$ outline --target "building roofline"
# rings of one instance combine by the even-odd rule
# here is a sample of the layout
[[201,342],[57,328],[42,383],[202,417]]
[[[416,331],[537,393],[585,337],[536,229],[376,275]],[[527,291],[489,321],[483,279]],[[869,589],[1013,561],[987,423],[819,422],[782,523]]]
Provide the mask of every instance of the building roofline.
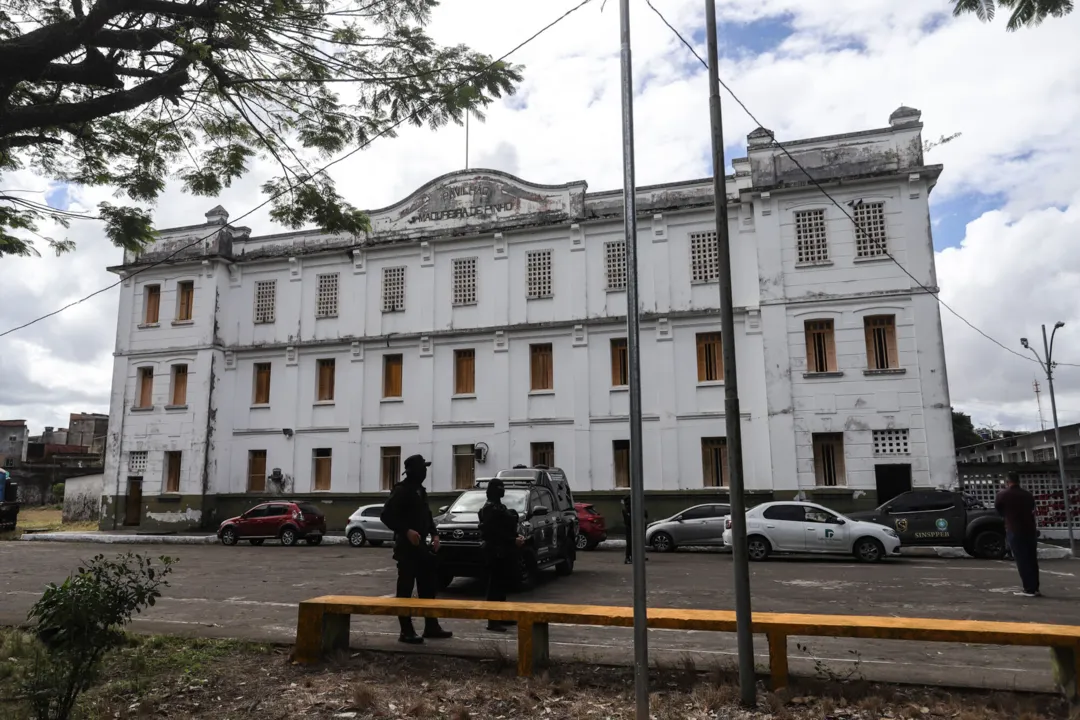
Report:
[[[987,446],[1003,440],[1016,440],[1046,433],[1054,433],[1053,429],[1047,429],[1045,430],[1033,431],[1011,436],[1006,438],[998,438],[971,445],[956,448],[956,452]],[[1069,425],[1061,426],[1058,428],[1062,431],[1073,429],[1080,429],[1080,423],[1074,423]]]

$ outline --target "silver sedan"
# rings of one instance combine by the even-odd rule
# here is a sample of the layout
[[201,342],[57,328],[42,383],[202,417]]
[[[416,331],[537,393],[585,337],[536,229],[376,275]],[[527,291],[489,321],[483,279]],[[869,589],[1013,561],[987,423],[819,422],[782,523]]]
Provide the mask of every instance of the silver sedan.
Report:
[[693,506],[666,519],[656,521],[648,525],[646,532],[646,545],[659,552],[670,552],[681,546],[723,546],[724,520],[730,513],[730,505],[713,503]]
[[393,540],[393,532],[382,523],[380,516],[383,508],[383,504],[374,504],[361,507],[350,516],[346,531],[346,535],[352,547],[362,547],[366,542],[376,547]]

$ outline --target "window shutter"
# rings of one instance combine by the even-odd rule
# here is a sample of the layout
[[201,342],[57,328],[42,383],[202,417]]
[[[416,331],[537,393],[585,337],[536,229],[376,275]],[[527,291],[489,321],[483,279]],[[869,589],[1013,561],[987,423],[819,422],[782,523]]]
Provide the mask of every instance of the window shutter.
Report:
[[151,285],[145,287],[146,299],[145,317],[144,320],[146,324],[154,324],[159,322],[160,292],[160,286],[156,285]]
[[384,379],[384,397],[402,397],[402,385],[403,359],[401,355],[385,356]]
[[186,396],[188,373],[188,369],[186,365],[178,365],[174,367],[174,383],[172,403],[175,406],[179,406],[186,405]]
[[888,350],[888,362],[890,368],[899,368],[897,334],[895,315],[891,320],[887,329],[886,334]]
[[833,322],[830,320],[824,332],[826,346],[827,364],[825,371],[834,373],[837,369],[837,364],[835,340]]
[[874,329],[870,317],[864,321],[864,330],[867,359],[867,368],[874,369],[878,367],[877,358],[873,334]]
[[249,452],[249,465],[248,492],[265,492],[266,468],[266,450],[253,450]]
[[805,325],[806,364],[807,368],[807,372],[820,372],[820,368],[817,367],[816,355],[814,345],[814,334],[812,322],[806,322]]
[[706,343],[704,334],[697,334],[697,355],[698,377],[698,382],[705,382],[707,378],[707,370]]

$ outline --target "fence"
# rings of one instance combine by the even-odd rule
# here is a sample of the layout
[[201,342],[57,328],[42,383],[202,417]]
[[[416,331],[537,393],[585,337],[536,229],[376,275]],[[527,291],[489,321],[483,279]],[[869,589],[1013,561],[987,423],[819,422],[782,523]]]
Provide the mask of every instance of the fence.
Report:
[[[1019,473],[1022,485],[1035,495],[1038,523],[1044,537],[1052,539],[1067,539],[1067,529],[1064,498],[1056,461],[1044,463],[962,463],[957,465],[959,482],[962,490],[992,508],[997,494],[1002,489],[1006,473],[1014,469]],[[1080,532],[1080,464],[1068,462],[1066,469],[1074,532]]]

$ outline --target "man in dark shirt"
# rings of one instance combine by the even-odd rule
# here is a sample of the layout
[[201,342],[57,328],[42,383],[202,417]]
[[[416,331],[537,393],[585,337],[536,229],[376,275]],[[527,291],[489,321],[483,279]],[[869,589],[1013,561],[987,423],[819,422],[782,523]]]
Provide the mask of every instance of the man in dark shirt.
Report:
[[[488,586],[486,600],[491,601],[506,601],[507,589],[513,584],[518,565],[518,550],[524,543],[524,537],[519,534],[519,514],[514,510],[506,507],[502,501],[505,494],[505,486],[502,480],[494,479],[489,482],[486,490],[487,502],[479,512],[480,530],[484,548],[488,574]],[[497,632],[506,632],[509,623],[501,621],[489,621],[486,629]]]
[[1005,520],[1007,541],[1014,557],[1024,590],[1015,594],[1026,597],[1040,597],[1039,572],[1037,552],[1037,544],[1038,532],[1035,517],[1035,502],[1031,493],[1020,486],[1019,474],[1011,470],[1006,477],[1006,488],[998,493],[995,505],[998,512]]

